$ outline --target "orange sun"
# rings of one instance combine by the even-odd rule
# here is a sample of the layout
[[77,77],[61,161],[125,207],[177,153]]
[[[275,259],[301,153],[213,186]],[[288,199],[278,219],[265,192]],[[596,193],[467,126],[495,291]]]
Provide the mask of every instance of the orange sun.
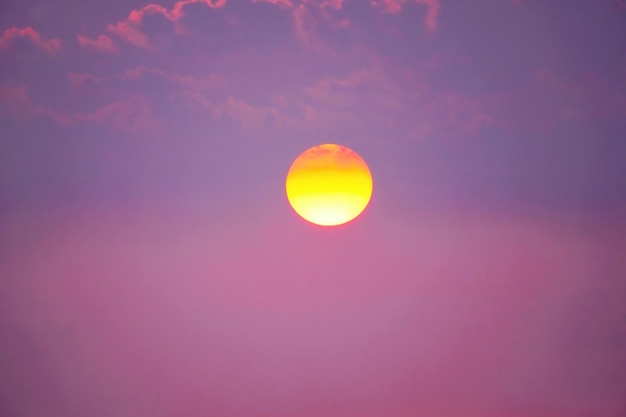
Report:
[[303,218],[312,223],[323,226],[333,226],[343,224],[354,219],[365,209],[369,202],[372,194],[373,184],[371,174],[366,163],[357,153],[346,147],[335,144],[323,144],[311,148],[299,155],[290,167],[286,181],[286,191],[288,200],[295,211]]

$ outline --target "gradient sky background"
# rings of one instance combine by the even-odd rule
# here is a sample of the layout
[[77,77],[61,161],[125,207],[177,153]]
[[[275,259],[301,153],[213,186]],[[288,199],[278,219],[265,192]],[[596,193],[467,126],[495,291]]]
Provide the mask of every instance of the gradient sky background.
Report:
[[[10,417],[240,417],[623,417],[626,413],[626,5],[623,0],[247,0],[163,1],[151,4],[143,0],[3,0],[0,5],[0,415]],[[292,160],[309,146],[337,142],[356,150],[368,163],[374,177],[374,196],[362,217],[342,227],[324,230],[299,219],[285,200],[284,179]]]

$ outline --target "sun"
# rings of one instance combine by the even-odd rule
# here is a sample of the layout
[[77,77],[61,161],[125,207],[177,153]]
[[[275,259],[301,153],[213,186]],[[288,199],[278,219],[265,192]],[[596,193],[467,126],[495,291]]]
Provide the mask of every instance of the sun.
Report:
[[368,204],[371,198],[373,189],[373,182],[370,170],[364,160],[354,151],[344,146],[336,144],[323,144],[308,149],[298,156],[292,164],[288,172],[286,182],[286,192],[288,200],[296,213],[309,222],[322,226],[335,226],[349,222],[361,214]]

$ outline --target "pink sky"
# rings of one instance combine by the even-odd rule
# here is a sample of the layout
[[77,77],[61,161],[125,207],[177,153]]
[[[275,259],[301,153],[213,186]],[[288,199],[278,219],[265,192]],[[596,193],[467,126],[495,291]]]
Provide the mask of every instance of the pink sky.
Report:
[[[191,0],[148,3],[143,1],[6,0],[0,9],[0,417],[260,416],[285,417],[623,417],[626,413],[626,218],[626,7],[618,0],[477,0],[469,2],[446,0]],[[303,222],[288,205],[283,184],[290,164],[303,150],[321,143],[340,143],[360,153],[374,177],[374,195],[363,215],[343,227],[325,229]]]

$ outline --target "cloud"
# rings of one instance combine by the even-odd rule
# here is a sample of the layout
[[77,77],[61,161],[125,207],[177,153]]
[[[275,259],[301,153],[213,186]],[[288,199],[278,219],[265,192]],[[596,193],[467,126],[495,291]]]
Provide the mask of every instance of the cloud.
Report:
[[118,101],[104,105],[93,112],[85,113],[76,113],[73,118],[77,122],[94,122],[100,124],[110,125],[116,129],[134,132],[142,130],[148,130],[156,126],[158,123],[157,119],[153,116],[150,105],[146,99],[142,97],[138,97],[128,100]]
[[382,87],[385,82],[380,72],[370,69],[361,69],[351,73],[345,78],[341,79],[329,77],[322,80],[306,88],[305,93],[312,99],[318,102],[338,107],[347,106],[359,103],[361,99],[353,91],[360,87],[365,87],[369,89],[374,89],[378,87]]
[[226,4],[226,0],[183,0],[175,3],[173,7],[169,10],[162,6],[154,4],[149,4],[138,10],[131,11],[127,20],[135,24],[141,23],[145,14],[154,13],[160,14],[167,19],[173,22],[178,21],[184,14],[183,9],[188,5],[198,3],[202,3],[211,8],[221,8]]
[[82,35],[78,35],[77,38],[78,44],[82,47],[93,50],[108,53],[113,53],[118,52],[118,48],[109,36],[105,35],[101,35],[94,39],[92,39]]
[[294,125],[293,120],[291,120],[274,107],[268,106],[254,106],[241,99],[230,96],[224,101],[220,103],[210,99],[198,92],[185,91],[177,94],[199,104],[210,111],[211,115],[216,119],[220,119],[226,117],[238,122],[248,128],[257,128],[265,126],[279,126]]
[[290,0],[252,0],[252,3],[258,3],[262,2],[271,4],[279,6],[289,7],[290,8],[294,6],[293,2]]
[[[227,83],[222,75],[211,73],[201,78],[167,72],[159,69],[142,66],[137,66],[118,74],[107,76],[100,76],[83,73],[70,73],[66,75],[73,87],[79,87],[88,83],[105,84],[121,80],[128,81],[139,80],[147,76],[155,76],[176,87],[175,91],[171,93],[171,97],[183,97],[193,103],[197,103],[209,110],[214,119],[228,118],[250,128],[268,125],[282,126],[294,123],[273,106],[255,106],[240,98],[233,97],[229,95],[226,100],[220,101],[210,97],[208,93],[225,87]],[[78,116],[76,120],[89,121],[103,121],[108,118],[119,128],[130,130],[125,117],[119,116],[120,113],[127,112],[132,108],[119,102],[99,110],[94,114]],[[144,99],[135,104],[136,113],[142,111],[148,106]],[[139,126],[144,126],[140,122]]]
[[185,89],[204,91],[220,88],[226,86],[226,80],[220,74],[211,73],[202,78],[198,78],[186,75],[182,75],[177,73],[169,73],[165,71],[153,68],[142,66],[138,66],[126,70],[119,74],[108,76],[100,76],[83,73],[67,73],[66,75],[70,82],[74,86],[80,86],[88,82],[98,84],[102,84],[118,80],[136,80],[144,77],[147,75],[153,75],[164,79]]
[[360,125],[373,123],[392,128],[400,128],[413,137],[422,139],[430,137],[452,139],[472,136],[487,126],[492,126],[496,123],[482,99],[447,91],[438,90],[411,74],[395,77],[388,73],[389,68],[374,65],[356,70],[344,77],[327,77],[305,88],[304,92],[309,100],[306,104],[310,106],[308,113],[312,119],[322,123],[320,119],[329,117],[336,120],[339,115],[344,123]]
[[9,108],[13,115],[21,119],[25,119],[33,115],[45,117],[50,119],[60,125],[67,126],[73,123],[72,117],[68,115],[58,114],[55,110],[39,106],[33,104],[29,96],[26,86],[9,87],[0,85],[0,107],[4,106]]
[[[434,32],[436,30],[438,23],[438,18],[441,8],[439,0],[415,0],[416,4],[422,5],[427,7],[427,13],[424,19],[424,24],[426,29],[429,34]],[[385,13],[396,14],[401,12],[405,4],[409,0],[373,0],[369,3],[375,7],[384,11]]]
[[101,82],[109,77],[98,77],[90,74],[80,73],[67,73],[66,75],[72,86],[79,86],[84,84],[89,81],[96,82],[96,83]]
[[250,0],[254,3],[267,3],[279,6],[288,7],[288,8],[295,7],[299,5],[312,5],[323,9],[328,8],[338,10],[342,9],[344,0],[302,0],[298,1],[286,0]]
[[373,123],[388,126],[391,120],[390,113],[400,114],[407,111],[406,105],[396,87],[386,79],[379,67],[357,69],[343,77],[326,77],[304,88],[300,94],[282,95],[272,99],[275,105],[294,127],[307,129],[340,126],[362,127]]
[[33,116],[46,117],[61,126],[70,126],[79,123],[95,123],[107,125],[119,130],[136,131],[150,129],[157,125],[158,121],[152,114],[151,108],[147,100],[139,96],[106,104],[91,112],[79,112],[72,114],[58,112],[54,109],[36,105],[32,101],[25,86],[9,87],[0,85],[0,107],[8,107],[14,116],[20,119],[25,119]]
[[438,18],[440,11],[440,5],[439,0],[416,0],[416,3],[424,5],[427,7],[427,13],[424,19],[424,24],[426,29],[428,33],[432,33],[436,30],[438,23]]
[[221,8],[226,4],[226,0],[183,0],[175,3],[170,10],[162,6],[155,4],[149,4],[137,10],[132,10],[129,14],[127,18],[116,23],[107,26],[107,30],[113,33],[132,45],[146,49],[151,46],[148,37],[139,28],[146,14],[159,14],[171,22],[177,22],[184,14],[184,8],[188,5],[198,3],[202,3],[211,8]]
[[292,9],[292,13],[294,26],[295,35],[303,44],[311,46],[319,46],[316,36],[316,21],[312,16],[309,10],[302,4]]
[[320,4],[321,9],[322,8],[329,8],[337,10],[339,10],[343,8],[343,1],[345,0],[323,0]]
[[[303,88],[299,92],[279,95],[270,94],[265,100],[253,105],[246,97],[229,94],[224,98],[225,88],[229,83],[219,74],[209,74],[203,77],[198,77],[167,72],[160,69],[138,66],[113,75],[96,75],[84,73],[67,73],[67,77],[73,86],[78,87],[90,84],[111,86],[120,81],[133,83],[147,77],[170,84],[169,98],[182,97],[209,110],[214,118],[234,120],[248,127],[269,125],[293,128],[311,128],[335,125],[362,126],[376,124],[392,128],[402,128],[415,138],[436,137],[456,138],[473,135],[485,126],[494,125],[494,119],[481,99],[465,96],[451,92],[434,90],[430,84],[401,76],[393,78],[379,64],[354,70],[343,77],[326,77]],[[125,86],[126,91],[133,86]]]
[[320,43],[316,36],[316,31],[317,21],[312,14],[309,6],[313,5],[320,8],[341,6],[341,2],[332,1],[330,2],[324,1],[323,4],[318,4],[314,1],[303,1],[296,4],[290,0],[252,0],[252,3],[268,3],[286,9],[290,10],[294,29],[294,33],[297,39],[307,46],[319,47]]
[[[321,47],[321,43],[316,31],[321,19],[334,29],[347,28],[351,26],[350,20],[329,12],[338,12],[344,9],[344,0],[249,0],[254,4],[266,3],[289,11],[293,24],[294,35],[306,46],[316,48]],[[151,3],[139,9],[131,11],[126,18],[115,23],[107,25],[106,29],[128,43],[139,48],[150,49],[152,45],[148,35],[140,28],[146,14],[157,14],[174,23],[178,22],[184,15],[184,8],[189,4],[202,3],[213,9],[225,7],[227,0],[185,0],[176,2],[170,9],[160,5]],[[428,33],[433,33],[437,28],[440,9],[439,0],[415,0],[416,4],[425,6],[428,10],[424,19],[424,24]],[[408,0],[372,0],[371,5],[386,12],[394,14],[399,13]],[[178,31],[183,30],[177,26]]]
[[121,38],[125,41],[129,43],[134,46],[146,49],[150,48],[150,43],[146,34],[127,21],[120,21],[119,23],[113,24],[107,26],[107,30]]
[[282,118],[279,112],[274,108],[266,106],[253,106],[243,100],[234,98],[229,96],[225,102],[216,107],[217,113],[218,115],[223,114],[233,119],[239,121],[244,125],[248,127],[261,127],[268,124],[281,125],[282,122]]
[[290,11],[295,35],[298,40],[305,46],[318,49],[323,45],[317,35],[317,28],[320,20],[325,21],[332,29],[344,29],[350,27],[350,21],[346,18],[340,18],[327,12],[330,11],[339,11],[343,9],[344,4],[344,0],[302,0],[298,1],[286,0],[250,0],[254,3],[266,3],[274,5]]
[[62,47],[62,43],[60,39],[55,38],[47,39],[43,39],[40,34],[31,27],[26,27],[22,28],[12,27],[13,28],[6,29],[0,38],[0,49],[8,49],[14,38],[23,37],[29,39],[33,44],[49,53],[56,53],[60,51]]
[[408,0],[373,0],[369,3],[373,6],[382,9],[384,12],[394,14],[398,13],[402,10],[403,4]]
[[[142,79],[147,76],[155,76],[167,82],[176,87],[175,91],[171,93],[171,97],[182,97],[209,110],[212,116],[216,119],[228,118],[250,128],[259,127],[268,125],[279,126],[293,125],[294,121],[280,112],[276,107],[265,105],[258,106],[253,105],[242,99],[229,95],[226,100],[220,101],[210,97],[208,93],[225,87],[227,83],[223,76],[211,73],[204,77],[200,78],[168,72],[158,69],[141,66],[137,66],[118,74],[107,76],[100,76],[82,73],[71,73],[65,74],[72,85],[76,87],[82,86],[88,83],[105,84],[120,80],[130,81]],[[116,127],[131,130],[126,122],[125,116],[118,114],[130,111],[131,107],[125,104],[117,103],[98,110],[95,114],[77,116],[76,120],[87,121],[103,121],[108,118]],[[135,104],[136,113],[143,113],[148,104],[143,100]],[[143,126],[144,122],[138,125]],[[138,119],[143,120],[143,116]]]
[[123,76],[127,78],[140,78],[146,74],[156,75],[165,79],[185,89],[202,90],[210,90],[223,87],[226,85],[226,81],[222,75],[211,73],[202,78],[198,78],[186,75],[182,75],[177,73],[170,73],[157,69],[139,66],[125,71]]

